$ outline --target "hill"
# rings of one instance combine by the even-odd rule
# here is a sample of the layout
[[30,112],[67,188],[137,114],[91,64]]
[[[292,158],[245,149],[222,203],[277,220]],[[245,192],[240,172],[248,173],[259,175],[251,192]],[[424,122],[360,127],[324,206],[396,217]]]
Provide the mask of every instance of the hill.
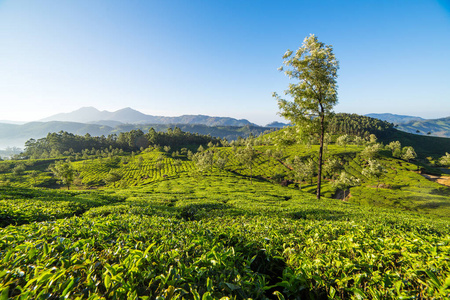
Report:
[[386,136],[379,139],[386,144],[387,144],[393,141],[400,141],[403,146],[413,146],[417,154],[423,158],[430,156],[435,157],[439,157],[450,151],[450,137],[441,137],[427,136],[410,133],[399,130],[393,130]]
[[[4,299],[64,298],[221,299],[298,299],[445,299],[450,292],[448,260],[450,223],[449,188],[427,180],[416,172],[418,165],[393,158],[388,151],[381,151],[376,158],[387,170],[379,181],[365,176],[362,170],[368,167],[368,160],[362,153],[368,145],[327,145],[327,160],[338,162],[325,174],[323,199],[318,200],[309,192],[315,184],[314,175],[299,180],[291,169],[297,155],[304,161],[314,160],[317,145],[289,145],[281,147],[269,143],[274,135],[284,135],[283,130],[257,139],[235,142],[226,147],[213,146],[188,158],[189,154],[150,147],[139,153],[118,153],[114,150],[90,151],[78,156],[72,154],[68,163],[80,174],[73,186],[80,190],[63,190],[47,167],[57,161],[65,162],[68,157],[62,156],[44,160],[0,161],[0,248],[5,257],[0,261],[0,294]],[[330,198],[341,193],[333,183],[342,170],[359,179],[358,185],[349,188],[346,201]],[[253,164],[243,163],[239,155],[248,142],[255,151]],[[212,162],[202,158],[213,157]]]
[[386,113],[384,114],[367,114],[366,116],[378,119],[389,122],[395,124],[395,128],[402,131],[415,134],[422,135],[428,135],[440,137],[450,137],[450,117],[443,118],[437,119],[424,119],[419,117],[402,115],[398,115]]
[[424,120],[423,118],[415,116],[401,115],[394,114],[388,113],[373,113],[369,114],[364,115],[366,116],[378,119],[389,122],[395,124],[400,124],[407,123],[413,121],[417,121]]
[[88,133],[93,136],[116,134],[127,131],[140,129],[147,132],[151,127],[158,131],[165,131],[169,128],[179,127],[181,130],[192,133],[209,134],[214,137],[225,138],[228,140],[233,140],[239,137],[247,138],[250,135],[258,135],[266,131],[274,130],[274,128],[255,126],[212,126],[196,124],[125,124],[115,121],[104,121],[99,123],[112,125],[110,126],[101,124],[52,121],[50,122],[32,122],[21,125],[7,124],[0,124],[0,149],[4,149],[7,147],[18,147],[23,148],[26,141],[32,138],[37,139],[45,137],[49,133],[64,131],[79,135],[84,135]]
[[272,122],[266,125],[265,127],[281,128],[286,127],[284,126],[289,126],[289,124],[275,121],[273,122]]
[[445,137],[450,138],[450,117],[445,118],[428,120],[413,121],[401,124],[398,125],[398,129],[406,132],[413,133],[421,135],[429,135],[441,137]]
[[258,126],[244,119],[239,120],[227,117],[214,117],[203,115],[184,115],[177,117],[171,117],[147,115],[128,107],[114,112],[100,111],[93,107],[84,107],[69,113],[63,113],[51,116],[41,120],[42,122],[55,121],[63,121],[85,123],[95,122],[96,123],[110,125],[112,121],[130,124],[198,124],[210,126]]

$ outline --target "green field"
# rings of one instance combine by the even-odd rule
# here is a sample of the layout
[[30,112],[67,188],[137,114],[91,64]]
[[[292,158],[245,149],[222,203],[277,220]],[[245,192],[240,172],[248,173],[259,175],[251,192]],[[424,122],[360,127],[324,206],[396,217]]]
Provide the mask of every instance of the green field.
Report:
[[[294,158],[316,161],[317,145],[277,145],[257,143],[252,165],[244,164],[238,154],[245,146],[223,147],[213,146],[208,149],[213,157],[212,164],[200,169],[185,154],[166,152],[149,148],[139,153],[103,156],[94,155],[69,162],[76,172],[76,177],[70,189],[57,181],[48,168],[56,161],[65,161],[65,157],[43,160],[0,161],[0,299],[313,299],[447,299],[450,294],[450,188],[426,179],[417,172],[425,165],[415,160],[410,162],[392,157],[389,150],[381,150],[376,158],[386,170],[378,180],[364,176],[369,160],[363,156],[366,145],[328,145],[324,161],[336,159],[338,168],[325,173],[321,201],[314,198],[316,176],[297,181],[291,169]],[[344,200],[334,182],[342,170],[358,179],[358,184],[350,188]],[[118,174],[118,181],[105,180],[111,172]],[[220,167],[216,162],[225,156],[227,162]]]

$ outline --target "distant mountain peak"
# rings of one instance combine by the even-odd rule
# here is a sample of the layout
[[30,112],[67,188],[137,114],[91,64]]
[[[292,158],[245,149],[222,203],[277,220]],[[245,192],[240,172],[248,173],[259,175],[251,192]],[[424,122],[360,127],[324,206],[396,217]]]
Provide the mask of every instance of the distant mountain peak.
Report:
[[244,125],[259,126],[244,119],[237,119],[229,117],[214,117],[203,115],[185,115],[177,117],[155,116],[142,113],[130,107],[126,107],[122,109],[113,112],[105,111],[101,111],[91,106],[89,107],[84,107],[69,113],[65,113],[57,114],[41,120],[42,122],[55,121],[64,121],[86,123],[94,123],[99,124],[104,121],[108,121],[108,125],[112,122],[116,122],[132,124],[198,124],[212,126],[246,126]]
[[289,126],[289,124],[276,121],[272,122],[266,125],[265,127],[278,128],[282,128],[286,126]]

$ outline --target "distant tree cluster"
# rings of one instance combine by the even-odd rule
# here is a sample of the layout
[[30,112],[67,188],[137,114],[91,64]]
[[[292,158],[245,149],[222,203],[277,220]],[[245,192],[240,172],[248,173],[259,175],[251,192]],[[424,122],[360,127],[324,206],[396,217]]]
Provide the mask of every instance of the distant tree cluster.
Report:
[[165,147],[174,151],[183,147],[189,147],[195,149],[200,145],[205,145],[209,143],[218,143],[221,141],[208,135],[203,135],[185,132],[176,127],[173,129],[169,128],[167,132],[156,132],[152,127],[147,134],[139,129],[119,133],[119,135],[113,134],[106,136],[95,137],[88,134],[83,136],[61,131],[57,133],[49,133],[46,137],[37,140],[33,139],[28,140],[25,144],[25,150],[22,156],[33,158],[51,158],[58,157],[62,155],[73,155],[77,154],[86,155],[99,155],[104,152],[115,154],[125,151],[129,152],[142,150],[150,146]]
[[394,125],[391,123],[377,119],[359,115],[355,114],[341,113],[336,114],[330,119],[328,127],[330,132],[334,134],[346,134],[359,136],[363,137],[367,137],[371,134],[375,134],[380,137],[386,134],[394,128]]

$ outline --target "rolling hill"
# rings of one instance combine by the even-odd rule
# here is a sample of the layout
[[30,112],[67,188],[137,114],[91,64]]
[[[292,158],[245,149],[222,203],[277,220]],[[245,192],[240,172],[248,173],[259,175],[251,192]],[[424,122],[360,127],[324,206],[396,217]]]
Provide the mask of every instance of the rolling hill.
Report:
[[389,122],[395,124],[396,129],[406,132],[421,135],[428,135],[440,137],[450,137],[450,117],[435,119],[424,119],[419,117],[403,115],[397,115],[388,113],[380,114],[367,114],[367,116]]

